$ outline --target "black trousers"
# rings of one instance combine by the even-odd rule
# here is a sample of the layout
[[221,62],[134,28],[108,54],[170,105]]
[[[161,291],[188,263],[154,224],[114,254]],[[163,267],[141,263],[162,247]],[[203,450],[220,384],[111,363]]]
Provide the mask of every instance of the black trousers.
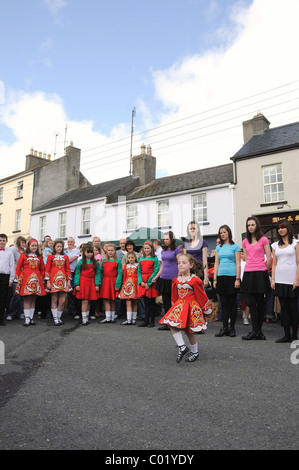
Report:
[[231,329],[235,327],[235,325],[237,314],[237,301],[236,303],[237,294],[231,294],[223,295],[225,294],[220,294],[222,313],[223,328],[228,330],[228,321],[230,317],[230,327]]
[[264,293],[258,294],[249,294],[248,292],[247,297],[248,301],[248,305],[250,309],[250,313],[253,331],[254,333],[258,334],[261,330],[265,314],[266,305]]
[[[299,315],[297,305],[297,298],[279,297],[281,308],[281,323],[284,329],[285,335],[287,337],[297,338],[297,336],[299,319]],[[292,334],[290,333],[292,328]]]
[[6,304],[9,290],[9,274],[0,274],[0,322],[4,322]]
[[145,311],[145,322],[148,324],[155,324],[156,308],[155,298],[149,298],[145,296],[144,295]]

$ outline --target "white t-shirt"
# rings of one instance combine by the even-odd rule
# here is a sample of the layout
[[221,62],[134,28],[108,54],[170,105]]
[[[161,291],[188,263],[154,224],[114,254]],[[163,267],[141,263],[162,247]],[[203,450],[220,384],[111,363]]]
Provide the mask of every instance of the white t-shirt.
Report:
[[291,245],[284,248],[276,242],[271,245],[277,259],[277,263],[275,271],[275,283],[294,285],[293,284],[296,278],[297,268],[297,263],[295,247],[296,247],[298,241],[294,239]]

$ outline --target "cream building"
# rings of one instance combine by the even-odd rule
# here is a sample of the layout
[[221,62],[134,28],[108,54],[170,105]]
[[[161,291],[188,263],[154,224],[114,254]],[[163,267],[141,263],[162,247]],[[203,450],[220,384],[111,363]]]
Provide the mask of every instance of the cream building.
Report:
[[263,230],[270,242],[274,241],[276,237],[276,231],[275,226],[279,219],[286,218],[292,223],[295,234],[299,234],[299,206],[298,185],[299,163],[299,123],[297,122],[270,129],[270,123],[262,114],[258,114],[254,118],[243,123],[244,145],[231,159],[234,164],[236,215],[236,241],[240,244],[246,230],[246,220],[248,216],[255,216],[259,219]]
[[[5,233],[8,237],[8,246],[12,245],[17,237],[21,235],[27,238],[30,234],[30,222],[32,206],[32,202],[34,183],[34,168],[32,168],[5,178],[0,180],[0,232]],[[31,153],[41,160],[39,167],[47,164],[50,157],[40,153],[37,156],[37,152],[31,149]]]

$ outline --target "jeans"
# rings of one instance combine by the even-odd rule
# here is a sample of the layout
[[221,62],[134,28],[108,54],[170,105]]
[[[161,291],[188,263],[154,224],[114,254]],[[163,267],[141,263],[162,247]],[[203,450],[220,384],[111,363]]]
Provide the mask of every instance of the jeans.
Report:
[[18,285],[14,282],[12,286],[12,296],[9,305],[7,313],[7,315],[11,316],[12,318],[17,317],[21,314],[23,313],[23,297],[22,297],[15,293],[16,285]]

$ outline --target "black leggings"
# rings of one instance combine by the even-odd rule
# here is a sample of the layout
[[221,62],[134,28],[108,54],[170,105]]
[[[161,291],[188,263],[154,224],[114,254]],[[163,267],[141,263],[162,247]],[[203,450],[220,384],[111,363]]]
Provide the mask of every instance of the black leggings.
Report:
[[165,314],[169,311],[172,305],[171,302],[171,294],[166,293],[162,293],[163,307],[164,305]]
[[264,293],[258,294],[249,294],[248,292],[247,297],[248,301],[248,305],[250,309],[250,313],[253,331],[254,333],[258,334],[261,330],[264,318],[266,305]]
[[[279,297],[281,308],[281,323],[284,329],[285,335],[286,337],[290,337],[295,338],[297,337],[298,328],[299,316],[297,305],[297,298]],[[291,327],[292,329],[292,336],[291,333]]]
[[155,298],[149,298],[145,296],[144,295],[145,311],[145,322],[148,324],[155,324],[156,308]]
[[228,329],[228,321],[230,317],[230,328],[234,328],[237,315],[237,306],[236,299],[237,295],[235,294],[220,294],[221,305],[222,309],[222,315],[223,327],[224,329]]

